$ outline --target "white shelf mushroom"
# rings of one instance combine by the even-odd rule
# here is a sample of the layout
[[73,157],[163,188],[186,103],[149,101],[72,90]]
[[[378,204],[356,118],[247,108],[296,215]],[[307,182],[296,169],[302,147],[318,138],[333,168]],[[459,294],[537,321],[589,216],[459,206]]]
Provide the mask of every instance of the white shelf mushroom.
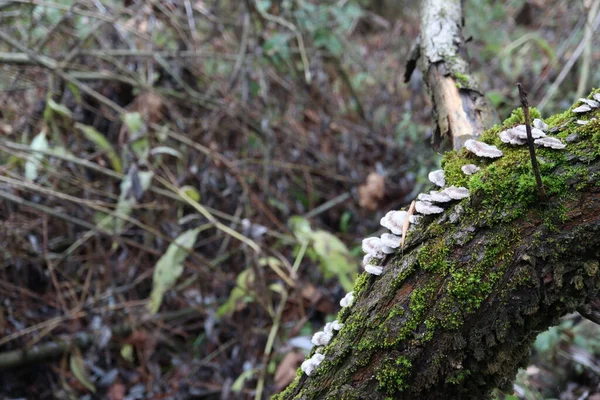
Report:
[[417,197],[418,200],[427,201],[432,201],[431,199],[431,195],[429,194],[424,193],[420,193]]
[[477,166],[473,164],[466,164],[468,165],[463,165],[461,168],[462,172],[467,175],[472,175],[476,173],[480,170],[480,167]]
[[553,137],[546,137],[544,138],[537,139],[533,142],[537,145],[540,145],[545,147],[549,147],[553,149],[563,149],[567,146],[563,143],[557,138]]
[[435,203],[444,203],[452,201],[452,199],[446,194],[445,194],[444,190],[440,192],[432,191],[431,190],[429,194],[430,196],[430,202]]
[[326,324],[324,328],[324,332],[332,334],[334,330],[335,331],[340,331],[343,326],[344,325],[337,320],[334,320],[334,321],[326,323]]
[[369,264],[364,267],[365,271],[370,274],[378,276],[382,274],[383,270],[383,267],[381,266],[377,266]]
[[578,113],[585,113],[591,111],[592,109],[589,105],[585,104],[582,105],[577,107],[572,110],[573,112]]
[[[517,145],[524,145],[527,141],[527,133],[525,125],[518,125],[518,126],[508,129],[499,133],[500,138],[502,142]],[[547,135],[540,129],[532,126],[531,130],[533,139],[544,137]]]
[[384,227],[388,229],[394,234],[401,235],[404,222],[408,214],[406,211],[397,211],[391,210],[380,220],[380,224]]
[[352,305],[354,301],[354,292],[352,291],[350,292],[348,292],[340,301],[340,306],[343,307],[347,307]]
[[463,187],[457,187],[453,185],[451,186],[446,188],[443,192],[445,194],[453,200],[460,200],[469,197],[469,191],[467,188]]
[[384,245],[384,246],[389,247],[393,249],[398,249],[396,248],[400,247],[401,241],[401,236],[399,236],[392,234],[389,233],[385,233],[381,235],[381,239]]
[[430,202],[424,201],[417,201],[415,205],[415,208],[418,213],[425,215],[438,214],[444,212],[443,208],[434,205]]
[[319,346],[323,346],[328,344],[331,340],[334,334],[321,331],[319,331],[314,334],[311,341],[314,345]]
[[580,98],[579,101],[582,102],[586,104],[592,108],[596,108],[600,107],[600,102],[597,102],[599,101],[584,98]]
[[366,254],[370,254],[374,257],[381,257],[383,252],[382,250],[383,244],[380,238],[374,237],[371,237],[363,239],[362,244],[362,249]]
[[309,376],[315,371],[319,364],[323,361],[324,357],[324,355],[317,353],[310,358],[304,361],[301,365],[301,369],[305,374]]
[[546,131],[547,131],[549,127],[548,126],[543,120],[536,118],[533,122],[533,126],[538,129],[545,132]]
[[436,185],[440,187],[444,187],[445,185],[445,176],[444,171],[445,170],[441,169],[440,170],[436,170],[429,173],[428,176],[429,180]]
[[497,158],[503,155],[502,151],[495,146],[480,142],[473,139],[469,139],[464,143],[464,147],[469,151],[473,152],[476,155],[480,157]]

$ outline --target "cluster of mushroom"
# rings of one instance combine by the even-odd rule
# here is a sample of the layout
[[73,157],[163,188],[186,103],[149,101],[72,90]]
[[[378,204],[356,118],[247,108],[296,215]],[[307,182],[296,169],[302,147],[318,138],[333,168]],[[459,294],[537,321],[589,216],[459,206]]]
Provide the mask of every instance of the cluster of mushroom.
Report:
[[[383,271],[381,263],[385,255],[395,253],[403,244],[407,233],[411,224],[417,224],[422,216],[412,215],[413,207],[408,211],[389,211],[379,222],[392,233],[384,233],[379,237],[370,237],[362,240],[362,248],[365,253],[363,260],[363,265],[366,272],[373,275],[381,275]],[[443,206],[455,201],[469,197],[469,191],[466,187],[446,186],[444,171],[440,169],[429,173],[429,180],[443,190],[419,194],[413,210],[422,215],[438,214],[444,212]],[[534,144],[555,149],[563,149],[567,146],[556,138],[546,136],[547,126],[540,118],[533,121],[532,134]],[[498,158],[503,155],[502,151],[495,146],[471,139],[465,142],[464,147],[479,157]],[[498,133],[502,142],[513,145],[523,145],[527,143],[527,133],[525,125],[519,125]],[[312,338],[312,343],[317,346],[326,346],[333,337],[334,331],[338,331],[344,326],[336,320],[326,324],[323,331],[315,333]],[[314,355],[302,363],[301,368],[303,372],[310,376],[325,357],[318,348]],[[600,94],[594,94],[594,100],[580,99],[585,104],[572,110],[578,113],[590,111],[591,109],[600,107]],[[461,167],[462,172],[471,176],[481,170],[474,164],[466,164]],[[340,302],[341,307],[350,307],[354,301],[354,292],[348,292]]]
[[[600,107],[600,94],[597,93],[593,95],[594,100],[582,98],[579,99],[579,101],[585,103],[573,109],[572,111],[576,113],[586,113],[596,108]],[[591,121],[596,120],[596,118],[593,118],[589,120],[577,120],[576,123],[580,125],[585,125]]]
[[[535,119],[531,128],[531,133],[534,140],[534,144],[555,149],[563,149],[567,146],[561,142],[560,139],[553,137],[548,137],[545,132],[548,130],[548,126],[540,119]],[[523,145],[527,143],[527,133],[525,125],[517,125],[516,127],[510,128],[499,133],[500,138],[502,142],[514,145]]]
[[[313,336],[311,342],[316,346],[326,346],[330,342],[333,337],[334,331],[339,331],[343,326],[343,324],[336,320],[326,324],[323,331],[316,332]],[[314,355],[310,358],[304,361],[301,365],[301,370],[309,376],[315,371],[318,366],[324,359],[324,355],[320,354],[318,349]]]

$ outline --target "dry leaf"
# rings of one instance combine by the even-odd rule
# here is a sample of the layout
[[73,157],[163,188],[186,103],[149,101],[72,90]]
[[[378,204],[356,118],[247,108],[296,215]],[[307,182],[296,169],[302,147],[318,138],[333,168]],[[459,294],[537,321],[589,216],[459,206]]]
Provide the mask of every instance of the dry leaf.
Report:
[[305,358],[304,353],[297,351],[286,353],[283,359],[278,366],[275,373],[275,383],[277,391],[281,391],[286,387],[294,380],[296,375],[296,371],[299,366]]
[[368,176],[365,184],[361,185],[358,190],[359,194],[359,204],[362,208],[373,211],[379,208],[379,202],[383,199],[385,192],[385,182],[384,177],[372,171]]

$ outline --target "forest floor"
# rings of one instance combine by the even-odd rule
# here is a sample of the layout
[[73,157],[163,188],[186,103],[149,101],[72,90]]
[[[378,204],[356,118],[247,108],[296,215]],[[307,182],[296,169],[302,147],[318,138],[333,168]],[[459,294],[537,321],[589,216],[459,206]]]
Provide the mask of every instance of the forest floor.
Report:
[[[426,173],[438,167],[441,155],[428,145],[432,132],[431,106],[418,71],[404,84],[405,59],[420,30],[415,2],[363,6],[361,1],[245,1],[97,2],[84,0],[0,5],[0,299],[0,398],[55,399],[217,399],[266,398],[291,382],[309,347],[311,334],[336,317],[340,301],[360,271],[360,240],[380,230],[379,219],[389,210],[406,206],[427,184]],[[466,0],[466,33],[474,72],[502,120],[519,104],[515,84],[520,81],[529,89],[530,102],[546,116],[565,108],[600,79],[594,36],[585,36],[585,26],[596,24],[594,1],[589,2]],[[520,372],[513,393],[497,393],[498,399],[600,399],[600,330],[577,315],[571,315],[536,340],[530,366]],[[561,75],[572,59],[574,67]]]

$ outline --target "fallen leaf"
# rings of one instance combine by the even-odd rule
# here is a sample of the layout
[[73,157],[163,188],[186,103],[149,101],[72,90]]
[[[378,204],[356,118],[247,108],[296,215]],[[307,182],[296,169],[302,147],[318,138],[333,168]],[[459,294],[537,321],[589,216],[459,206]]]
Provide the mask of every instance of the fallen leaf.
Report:
[[275,384],[277,391],[281,391],[286,387],[294,380],[296,375],[296,371],[299,366],[303,361],[305,357],[303,353],[298,351],[294,351],[286,354],[278,366],[275,373]]
[[384,177],[372,171],[367,178],[365,184],[361,185],[358,190],[359,196],[359,205],[366,210],[373,211],[379,207],[379,202],[383,199],[385,192],[385,182]]

